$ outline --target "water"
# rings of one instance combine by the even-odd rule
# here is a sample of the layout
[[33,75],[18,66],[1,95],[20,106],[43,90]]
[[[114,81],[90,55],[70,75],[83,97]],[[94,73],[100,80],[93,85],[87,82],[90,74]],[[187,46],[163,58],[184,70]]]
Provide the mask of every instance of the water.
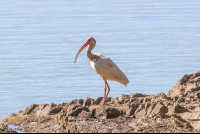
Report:
[[8,125],[8,128],[10,128],[18,133],[25,133],[27,132],[23,132],[18,130],[17,131],[18,127],[13,125]]
[[74,60],[76,54],[87,38],[93,36],[98,43],[92,53],[101,53],[111,58],[127,76],[130,82],[127,87],[119,83],[111,81],[108,82],[111,88],[110,97],[116,97],[122,94],[129,94],[137,92],[151,95],[162,92],[167,93],[183,75],[197,72],[200,68],[200,1],[192,0],[169,0],[165,1],[153,0],[143,0],[137,1],[127,0],[123,1],[119,0],[106,1],[96,0],[80,1],[50,0],[37,1],[31,0],[9,0],[5,1],[0,1],[0,83],[0,120],[7,116],[20,110],[25,110],[26,107],[32,104],[48,103],[53,102],[57,104],[64,102],[69,102],[74,99],[90,97],[95,99],[104,94],[104,82],[92,69],[86,56],[86,49],[80,54],[75,65]]

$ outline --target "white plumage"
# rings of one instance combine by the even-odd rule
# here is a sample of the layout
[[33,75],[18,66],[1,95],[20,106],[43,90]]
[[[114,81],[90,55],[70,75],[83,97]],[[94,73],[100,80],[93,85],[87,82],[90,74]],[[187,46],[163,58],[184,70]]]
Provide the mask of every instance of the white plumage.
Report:
[[[81,47],[76,56],[75,59],[74,63],[76,63],[77,58],[80,53],[85,47],[89,45],[88,49],[87,50],[87,56],[90,61],[90,63],[92,67],[100,76],[104,81],[105,85],[104,91],[105,89],[104,96],[104,101],[101,105],[100,103],[101,106],[106,105],[110,105],[106,103],[106,100],[110,90],[110,88],[107,82],[107,80],[111,80],[116,81],[126,86],[129,82],[128,78],[126,76],[118,67],[111,59],[99,53],[92,54],[91,52],[93,48],[94,48],[96,44],[96,40],[94,38],[90,37],[91,38],[87,39],[86,43]],[[108,91],[106,90],[108,89]],[[107,91],[107,94],[106,92]]]
[[125,75],[111,59],[99,53],[97,53],[93,54],[98,56],[98,59],[96,58],[91,61],[90,62],[91,65],[94,70],[99,74],[102,79],[107,80],[111,80],[116,81],[126,86],[129,82],[128,78]]

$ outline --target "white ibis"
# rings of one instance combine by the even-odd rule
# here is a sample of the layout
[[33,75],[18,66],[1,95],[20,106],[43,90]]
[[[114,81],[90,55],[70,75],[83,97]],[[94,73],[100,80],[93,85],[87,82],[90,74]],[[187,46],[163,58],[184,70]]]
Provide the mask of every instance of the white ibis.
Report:
[[[101,106],[105,105],[109,105],[109,104],[105,102],[110,91],[110,88],[107,82],[107,80],[111,80],[116,81],[126,86],[129,82],[128,78],[126,76],[118,67],[111,59],[99,53],[92,54],[91,52],[93,48],[94,48],[96,44],[96,40],[92,37],[88,38],[85,44],[81,47],[76,56],[75,59],[74,63],[76,63],[77,58],[80,53],[85,47],[89,45],[89,46],[87,49],[87,53],[86,53],[92,67],[100,76],[104,81],[105,85],[104,91],[104,102],[99,105]],[[108,88],[108,92],[107,89],[107,87]],[[107,90],[107,94],[106,93]]]

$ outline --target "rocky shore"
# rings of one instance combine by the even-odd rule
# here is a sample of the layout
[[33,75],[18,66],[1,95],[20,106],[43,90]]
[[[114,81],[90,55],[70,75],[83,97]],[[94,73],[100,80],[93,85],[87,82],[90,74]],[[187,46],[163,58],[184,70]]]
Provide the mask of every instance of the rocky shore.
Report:
[[24,111],[20,111],[14,114],[9,115],[0,122],[0,133],[3,132],[13,133],[15,132],[7,128],[8,123],[18,126],[20,131],[32,133],[86,133],[86,132],[93,133],[119,133],[117,132],[126,133],[134,133],[132,132],[144,133],[148,132],[157,133],[171,132],[176,133],[195,133],[200,132],[200,70],[197,73],[189,74],[183,76],[167,94],[161,93],[154,95],[147,95],[138,93],[134,93],[127,95],[122,94],[121,96],[114,98],[107,98],[108,106],[98,106],[103,99],[103,96],[96,99],[88,98],[76,100],[76,99],[68,103],[64,103],[57,105],[53,103],[47,104],[40,104],[38,105],[34,104],[28,107]]

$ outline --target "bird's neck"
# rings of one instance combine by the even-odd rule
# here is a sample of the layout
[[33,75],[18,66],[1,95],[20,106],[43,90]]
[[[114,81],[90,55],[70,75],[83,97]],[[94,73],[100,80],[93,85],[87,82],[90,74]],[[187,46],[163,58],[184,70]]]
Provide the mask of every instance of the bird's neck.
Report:
[[91,61],[95,58],[93,54],[91,52],[94,47],[93,45],[89,45],[89,47],[87,49],[86,53],[89,60]]

